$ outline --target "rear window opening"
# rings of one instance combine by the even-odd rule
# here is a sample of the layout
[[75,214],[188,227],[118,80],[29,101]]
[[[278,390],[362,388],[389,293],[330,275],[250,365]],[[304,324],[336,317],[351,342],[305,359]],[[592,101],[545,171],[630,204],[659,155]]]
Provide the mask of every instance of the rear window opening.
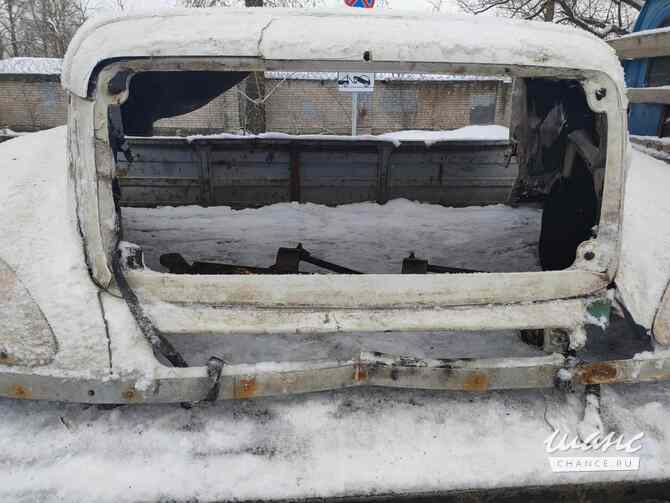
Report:
[[[332,207],[316,204],[280,203],[256,209],[235,210],[228,207],[123,208],[124,239],[142,246],[146,265],[151,269],[176,271],[180,255],[192,266],[195,261],[200,273],[217,272],[215,263],[251,267],[238,269],[239,274],[252,273],[256,267],[286,267],[290,273],[298,255],[304,256],[299,265],[299,272],[329,273],[346,272],[329,269],[329,264],[319,264],[318,259],[362,273],[395,274],[412,271],[417,274],[432,265],[467,270],[505,272],[520,270],[539,270],[537,247],[542,211],[536,206],[514,208],[503,205],[480,207],[453,208],[396,198],[383,205],[372,202],[349,204]],[[302,245],[302,253],[295,253],[297,245]],[[232,267],[227,272],[237,272]]]
[[338,74],[269,72],[198,72],[147,72],[118,78],[129,86],[129,98],[123,105],[110,107],[110,133],[116,163],[115,200],[121,216],[123,239],[143,247],[145,264],[153,270],[178,274],[421,274],[563,270],[574,262],[577,246],[597,233],[600,187],[593,173],[604,165],[604,155],[587,155],[589,151],[605,152],[605,117],[591,112],[579,82],[544,79],[513,80],[507,77],[406,74],[376,74],[373,92],[358,94],[357,136],[352,136],[352,94],[338,90]]

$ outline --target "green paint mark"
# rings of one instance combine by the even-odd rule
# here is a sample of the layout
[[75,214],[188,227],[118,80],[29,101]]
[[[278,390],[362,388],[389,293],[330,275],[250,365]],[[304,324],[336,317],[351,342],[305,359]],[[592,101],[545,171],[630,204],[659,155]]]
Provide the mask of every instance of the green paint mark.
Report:
[[608,299],[599,299],[590,303],[587,307],[587,311],[589,315],[597,320],[598,320],[600,326],[609,324],[611,313],[611,301]]

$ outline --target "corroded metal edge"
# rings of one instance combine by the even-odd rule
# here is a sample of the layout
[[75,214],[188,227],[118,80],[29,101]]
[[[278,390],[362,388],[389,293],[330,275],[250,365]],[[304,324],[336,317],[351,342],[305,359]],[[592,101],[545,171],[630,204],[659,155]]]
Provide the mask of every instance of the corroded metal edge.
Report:
[[218,385],[217,400],[246,399],[335,390],[361,386],[415,389],[483,392],[492,390],[550,388],[560,384],[578,385],[647,382],[670,380],[670,351],[640,358],[584,364],[577,364],[559,354],[535,358],[516,358],[457,360],[425,360],[385,355],[378,353],[362,353],[357,358],[346,361],[320,361],[281,364],[269,363],[224,366],[215,384],[206,367],[182,369],[163,368],[153,378],[112,375],[108,377],[90,378],[72,373],[47,374],[23,373],[17,369],[0,371],[0,396],[22,399],[52,400],[69,402],[122,404],[143,403],[197,402],[213,399],[211,392],[214,385]]

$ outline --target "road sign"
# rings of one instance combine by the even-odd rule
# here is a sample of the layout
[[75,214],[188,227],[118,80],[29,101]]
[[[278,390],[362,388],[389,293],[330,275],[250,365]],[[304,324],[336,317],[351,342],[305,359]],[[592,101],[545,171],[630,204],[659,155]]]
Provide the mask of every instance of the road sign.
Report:
[[337,80],[339,92],[351,93],[352,101],[352,136],[356,136],[357,132],[358,106],[358,97],[359,93],[371,93],[374,91],[375,73],[350,72],[339,72]]
[[374,73],[348,72],[340,72],[337,79],[339,91],[343,92],[362,93],[370,93],[374,91],[374,85],[375,77]]
[[377,0],[345,0],[346,5],[351,6],[349,7],[366,8],[373,8],[375,5],[375,1]]

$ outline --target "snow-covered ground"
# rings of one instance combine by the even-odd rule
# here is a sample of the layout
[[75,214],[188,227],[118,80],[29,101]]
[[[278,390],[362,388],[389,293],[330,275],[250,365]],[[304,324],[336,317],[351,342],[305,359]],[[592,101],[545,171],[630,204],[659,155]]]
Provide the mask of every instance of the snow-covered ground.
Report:
[[[24,502],[43,501],[202,501],[349,496],[619,480],[670,478],[670,383],[603,387],[601,413],[605,428],[627,437],[643,432],[640,472],[614,473],[552,474],[543,442],[556,428],[575,433],[584,411],[582,395],[553,391],[490,392],[485,394],[361,389],[284,398],[200,405],[188,410],[177,405],[106,408],[0,399],[0,501]],[[150,265],[162,251],[155,248],[168,241],[189,258],[222,258],[271,264],[276,246],[291,245],[297,240],[329,259],[353,249],[339,249],[334,234],[350,234],[363,244],[355,256],[368,261],[350,264],[364,268],[389,267],[396,272],[404,253],[413,250],[439,263],[476,267],[481,262],[508,270],[535,265],[534,246],[513,242],[497,256],[492,250],[501,246],[506,231],[536,239],[538,210],[500,207],[449,209],[400,200],[383,207],[368,205],[334,208],[286,204],[257,210],[203,209],[187,208],[144,210],[125,210],[126,239],[143,242]],[[402,353],[445,355],[446,351],[464,356],[472,342],[484,353],[501,346],[482,336],[422,334],[407,338],[385,336],[375,343],[382,352],[393,346]],[[66,132],[62,128],[33,136],[64,153]],[[488,222],[486,230],[496,236],[473,254],[472,234]],[[288,347],[297,353],[328,351],[317,339],[306,339],[303,347]],[[532,348],[518,344],[515,333],[501,334],[514,352],[533,354]],[[262,237],[267,246],[250,256],[243,246]],[[19,145],[33,153],[29,137],[4,143],[1,150]],[[650,159],[635,153],[633,169],[648,169]],[[367,227],[353,216],[364,212],[373,223]],[[276,229],[270,224],[273,216],[282,215],[282,226]],[[213,215],[222,222],[206,234]],[[188,225],[171,226],[180,213]],[[243,233],[255,221],[258,233]],[[601,342],[610,349],[617,340],[606,340]],[[193,241],[196,234],[204,237],[202,243]],[[380,251],[385,260],[373,259]],[[252,352],[239,358],[254,358]]]
[[270,400],[222,403],[185,410],[179,406],[130,406],[109,410],[85,406],[0,400],[0,446],[3,454],[0,463],[0,500],[20,502],[45,501],[210,501],[265,498],[270,499],[441,491],[452,489],[662,478],[670,476],[670,427],[667,419],[670,406],[670,388],[667,384],[604,387],[602,409],[605,426],[629,437],[643,431],[640,473],[551,474],[543,442],[557,426],[573,431],[584,413],[580,395],[551,391],[501,392],[482,394],[442,393],[365,389]]
[[256,209],[234,210],[228,207],[166,207],[153,209],[123,208],[124,239],[143,246],[147,266],[160,271],[159,256],[165,253],[182,253],[188,260],[215,261],[252,266],[269,266],[273,264],[279,247],[293,247],[300,243],[315,256],[368,273],[400,273],[403,259],[412,252],[436,265],[500,272],[538,270],[537,245],[540,229],[541,209],[528,207],[514,208],[502,205],[482,207],[451,208],[399,199],[386,204],[364,203],[332,207],[313,204],[282,203]]

